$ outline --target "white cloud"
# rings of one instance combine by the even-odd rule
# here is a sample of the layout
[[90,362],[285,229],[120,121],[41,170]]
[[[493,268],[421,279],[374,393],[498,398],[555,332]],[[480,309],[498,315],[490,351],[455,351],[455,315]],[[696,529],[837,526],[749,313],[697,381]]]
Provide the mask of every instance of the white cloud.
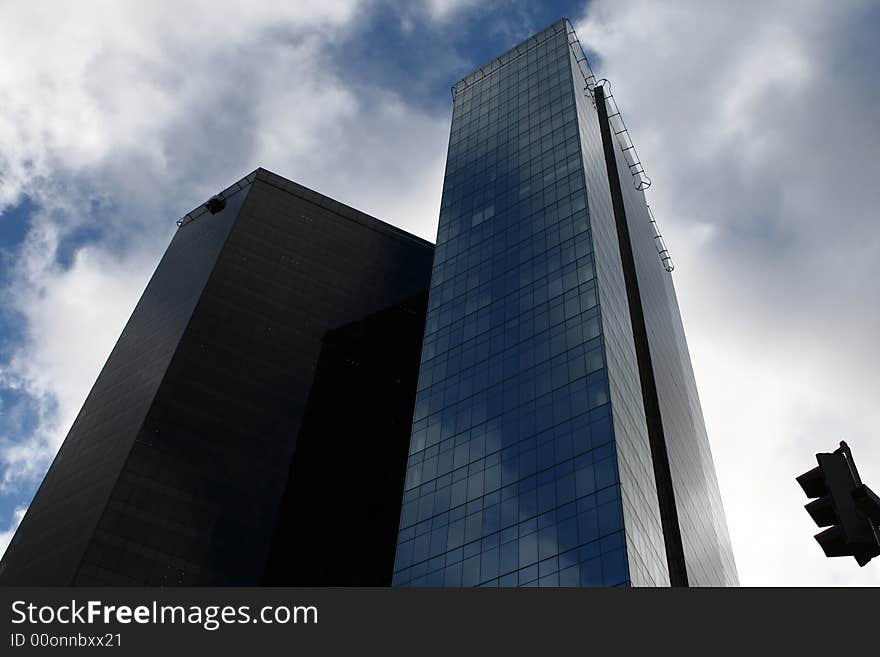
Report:
[[815,465],[814,452],[832,450],[842,438],[850,443],[865,482],[880,487],[880,451],[875,434],[880,418],[879,351],[873,346],[880,331],[880,289],[873,271],[880,254],[874,219],[878,200],[868,163],[880,145],[873,104],[865,99],[874,71],[846,52],[859,33],[861,5],[803,2],[795,12],[787,3],[663,3],[595,1],[576,27],[582,43],[601,56],[600,73],[612,79],[614,92],[654,185],[647,194],[676,261],[676,279],[741,580],[745,585],[880,585],[878,563],[859,569],[852,559],[826,559],[812,537],[818,530],[801,507],[807,501],[793,478]]
[[195,95],[200,93],[204,104],[216,101],[211,93],[242,69],[222,69],[237,63],[259,69],[260,61],[246,61],[247,48],[274,35],[321,30],[329,39],[353,17],[357,4],[348,0],[316,3],[222,3],[202,1],[175,4],[171,12],[165,3],[99,2],[4,4],[0,9],[0,29],[4,66],[0,68],[0,171],[6,172],[0,192],[0,208],[13,201],[35,176],[54,174],[60,165],[77,170],[98,165],[111,154],[130,149],[162,158],[164,128],[190,110]]
[[439,119],[413,109],[397,94],[388,90],[353,88],[333,78],[314,79],[295,85],[286,85],[289,66],[282,55],[262,82],[263,88],[254,119],[260,127],[255,148],[262,165],[357,208],[432,241],[435,237],[449,128],[448,118]]
[[433,19],[442,21],[449,20],[456,12],[476,6],[480,4],[477,0],[426,0],[426,8]]
[[39,418],[36,430],[26,438],[4,444],[2,454],[4,469],[0,489],[6,490],[41,476],[72,423],[156,264],[153,256],[162,246],[170,231],[160,231],[150,246],[119,257],[106,249],[87,247],[77,251],[69,268],[58,267],[54,260],[58,229],[50,224],[37,222],[38,230],[32,231],[22,261],[28,275],[10,290],[9,301],[24,314],[28,327],[26,339],[0,373],[0,383],[21,390],[37,403]]

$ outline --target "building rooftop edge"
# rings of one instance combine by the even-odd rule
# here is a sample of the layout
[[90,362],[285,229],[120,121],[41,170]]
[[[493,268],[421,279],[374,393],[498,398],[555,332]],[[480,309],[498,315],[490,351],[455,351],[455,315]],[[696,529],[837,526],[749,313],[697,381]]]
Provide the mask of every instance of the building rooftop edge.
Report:
[[453,85],[453,89],[457,92],[460,86],[464,84],[464,87],[476,79],[477,74],[481,73],[485,75],[505,64],[520,54],[518,51],[526,44],[533,40],[537,43],[541,42],[546,34],[550,32],[554,33],[558,31],[558,27],[571,25],[570,20],[566,17],[562,17],[546,27],[524,39],[500,55],[478,67],[460,79]]
[[[393,236],[417,242],[434,250],[435,244],[398,227],[286,178],[263,167],[259,167],[222,190],[220,194],[227,196],[234,194],[259,179],[281,190],[328,209],[345,218],[381,232],[389,233]],[[181,226],[200,217],[208,212],[204,202],[178,220],[178,225]]]

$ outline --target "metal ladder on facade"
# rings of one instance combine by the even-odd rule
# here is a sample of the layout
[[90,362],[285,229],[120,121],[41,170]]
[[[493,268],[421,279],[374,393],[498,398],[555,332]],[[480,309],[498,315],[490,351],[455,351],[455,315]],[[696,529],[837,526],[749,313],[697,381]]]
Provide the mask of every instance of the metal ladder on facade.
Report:
[[[632,176],[635,189],[643,192],[651,186],[651,179],[647,175],[640,160],[619,108],[610,89],[610,81],[604,78],[598,80],[591,68],[573,26],[568,23],[568,41],[584,81],[584,92],[590,99],[594,107],[596,107],[595,89],[601,86],[610,128],[617,138],[620,145],[629,170]],[[649,205],[646,203],[647,210],[653,234],[653,240],[661,263],[667,272],[673,272],[674,264]]]
[[649,188],[651,184],[651,180],[647,175],[636,151],[618,106],[611,91],[611,85],[609,80],[603,78],[597,82],[595,86],[601,86],[606,106],[608,122],[613,133],[617,136],[629,169],[634,181],[635,190],[643,191]]

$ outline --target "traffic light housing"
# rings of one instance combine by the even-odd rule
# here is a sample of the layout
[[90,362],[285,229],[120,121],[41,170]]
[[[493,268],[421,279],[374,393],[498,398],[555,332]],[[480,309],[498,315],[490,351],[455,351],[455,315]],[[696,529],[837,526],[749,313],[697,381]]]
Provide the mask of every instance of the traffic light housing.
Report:
[[845,442],[841,442],[839,448],[831,453],[820,453],[816,455],[818,466],[798,477],[798,482],[808,497],[817,498],[805,505],[807,511],[819,527],[829,527],[814,537],[828,557],[853,556],[861,567],[880,554],[880,532],[877,527],[880,520],[880,498],[861,482],[850,451]]

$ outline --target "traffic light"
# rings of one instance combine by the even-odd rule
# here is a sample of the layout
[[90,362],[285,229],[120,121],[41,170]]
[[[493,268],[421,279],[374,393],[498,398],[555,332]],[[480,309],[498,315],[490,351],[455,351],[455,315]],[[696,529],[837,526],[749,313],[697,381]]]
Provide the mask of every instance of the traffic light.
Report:
[[804,506],[818,527],[829,527],[814,537],[828,557],[853,556],[861,567],[880,554],[880,498],[861,482],[850,450],[844,441],[833,453],[820,453],[816,455],[819,466],[797,477],[798,482],[809,498],[817,498]]

